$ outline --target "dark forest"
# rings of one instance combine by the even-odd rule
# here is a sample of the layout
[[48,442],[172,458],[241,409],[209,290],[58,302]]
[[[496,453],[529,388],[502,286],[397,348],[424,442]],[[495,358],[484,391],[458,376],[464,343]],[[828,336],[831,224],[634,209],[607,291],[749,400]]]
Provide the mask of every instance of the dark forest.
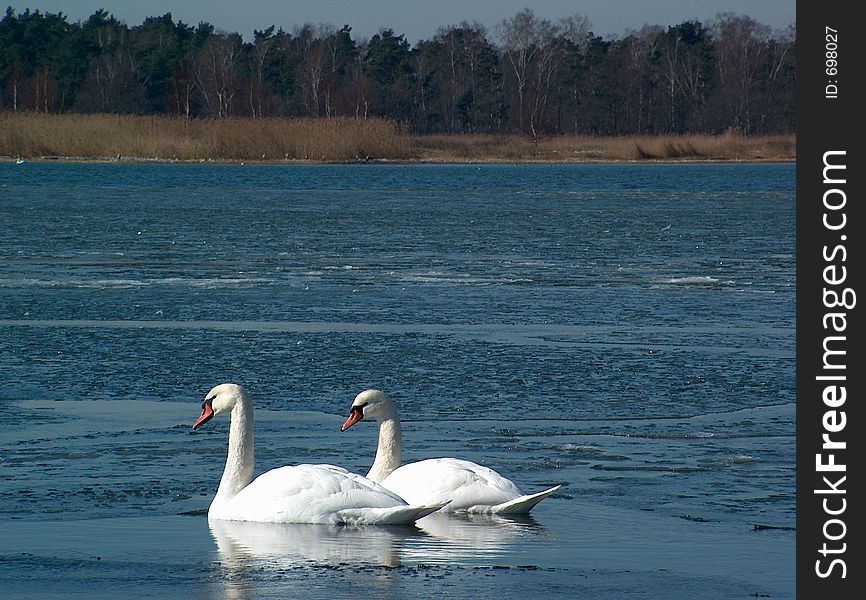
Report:
[[748,17],[722,13],[709,22],[687,21],[672,27],[650,26],[607,40],[593,33],[587,18],[578,16],[554,22],[539,18],[527,8],[489,30],[478,24],[465,22],[440,29],[434,37],[412,46],[403,35],[385,29],[367,39],[354,39],[350,26],[306,25],[287,31],[275,25],[256,32],[250,42],[239,34],[219,31],[206,22],[193,26],[174,20],[170,12],[131,27],[101,9],[82,22],[71,23],[64,15],[28,10],[17,13],[9,7],[0,23],[0,112],[97,113],[199,117],[378,117],[397,121],[402,130],[415,134],[456,134],[589,135],[606,136],[736,132],[747,135],[790,133],[795,129],[795,86],[794,27],[778,33]]

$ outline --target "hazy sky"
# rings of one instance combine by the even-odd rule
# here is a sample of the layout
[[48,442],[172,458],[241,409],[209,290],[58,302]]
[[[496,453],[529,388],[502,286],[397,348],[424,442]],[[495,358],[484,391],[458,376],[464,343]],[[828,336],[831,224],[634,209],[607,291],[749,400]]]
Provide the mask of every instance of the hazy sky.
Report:
[[240,33],[249,41],[253,31],[275,25],[289,31],[305,23],[328,23],[337,27],[351,25],[354,38],[368,38],[383,28],[391,28],[398,34],[404,34],[411,43],[431,38],[440,26],[454,25],[464,20],[477,21],[489,28],[527,6],[538,16],[553,20],[576,14],[588,16],[595,33],[607,38],[624,33],[627,29],[639,29],[645,24],[672,26],[688,19],[710,20],[722,11],[746,15],[774,29],[782,29],[795,22],[796,0],[543,0],[435,0],[421,1],[399,0],[183,0],[174,2],[158,0],[34,0],[27,2],[5,0],[0,3],[20,12],[27,8],[44,12],[63,12],[71,22],[84,20],[101,7],[129,25],[139,25],[147,16],[159,16],[171,11],[174,19],[193,25],[205,20],[221,30]]

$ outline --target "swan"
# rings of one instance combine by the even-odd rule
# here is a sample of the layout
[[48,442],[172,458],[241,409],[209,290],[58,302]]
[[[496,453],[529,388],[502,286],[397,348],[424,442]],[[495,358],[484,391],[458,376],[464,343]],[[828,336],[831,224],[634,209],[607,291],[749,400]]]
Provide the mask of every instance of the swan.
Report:
[[202,405],[202,411],[192,428],[196,430],[217,415],[228,412],[231,417],[226,465],[218,489],[208,511],[208,519],[281,523],[301,523],[362,525],[373,524],[410,524],[441,508],[441,504],[411,506],[399,496],[366,478],[336,466],[321,464],[304,464],[280,467],[266,472],[253,479],[254,461],[254,439],[253,406],[249,396],[241,386],[229,383],[216,386],[208,392]]
[[379,425],[378,447],[375,459],[367,477],[399,495],[409,503],[438,504],[451,500],[442,511],[507,515],[526,514],[539,502],[559,489],[560,485],[526,496],[515,483],[489,468],[470,461],[454,458],[429,459],[400,466],[402,443],[401,426],[395,403],[383,391],[371,389],[359,393],[354,400],[348,417],[340,431],[345,431],[364,418],[375,418]]

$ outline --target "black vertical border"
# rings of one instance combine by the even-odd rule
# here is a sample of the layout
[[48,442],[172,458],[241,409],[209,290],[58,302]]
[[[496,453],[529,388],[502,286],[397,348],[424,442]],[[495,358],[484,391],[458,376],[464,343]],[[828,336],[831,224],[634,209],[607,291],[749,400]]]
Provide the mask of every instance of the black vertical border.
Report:
[[[866,213],[863,209],[863,172],[862,136],[866,135],[866,102],[861,81],[866,70],[866,35],[862,34],[863,24],[853,14],[858,2],[798,0],[796,17],[797,139],[797,349],[796,353],[797,393],[797,520],[796,585],[798,598],[835,600],[862,597],[866,558],[863,551],[862,513],[863,496],[854,489],[863,489],[863,409],[864,395],[863,374],[866,369],[862,347],[865,292],[863,285],[863,239],[866,234]],[[846,465],[844,484],[838,484],[840,473],[817,471],[815,454],[822,453],[825,411],[832,410],[823,403],[822,392],[829,383],[815,378],[829,372],[823,369],[825,336],[844,335],[845,356],[835,361],[847,367],[832,373],[845,375],[846,404],[834,410],[845,412],[846,424],[843,431],[831,434],[834,440],[847,442],[846,449],[833,451],[836,463]],[[853,308],[827,308],[823,299],[824,289],[834,289],[824,281],[824,268],[835,264],[837,277],[846,266],[846,281],[834,287],[840,292],[847,287],[861,294]],[[829,151],[846,151],[833,157],[833,163],[846,165],[846,169],[831,172],[846,178],[844,185],[824,183],[824,154]],[[844,312],[847,326],[844,334],[824,329],[824,315],[831,312]],[[843,208],[832,212],[824,207],[824,193],[833,188],[843,190],[846,200]],[[828,34],[836,30],[837,73],[827,71],[832,66]],[[847,221],[844,230],[832,231],[823,225],[823,215],[828,212],[831,222],[838,224],[843,211]],[[834,557],[844,560],[845,578],[838,563],[826,578],[818,576],[817,560],[826,574]],[[828,488],[822,477],[827,476],[844,494],[815,494],[815,490]],[[845,512],[834,516],[826,513],[823,500],[828,499],[830,509],[839,511],[845,499]],[[829,261],[824,257],[840,244],[846,248]],[[845,552],[820,554],[825,542],[829,548]],[[842,196],[834,192],[830,200],[838,204]],[[835,538],[845,531],[840,540],[828,540],[825,531]],[[844,527],[837,522],[826,524],[834,518],[844,521]],[[844,347],[836,340],[836,349]]]

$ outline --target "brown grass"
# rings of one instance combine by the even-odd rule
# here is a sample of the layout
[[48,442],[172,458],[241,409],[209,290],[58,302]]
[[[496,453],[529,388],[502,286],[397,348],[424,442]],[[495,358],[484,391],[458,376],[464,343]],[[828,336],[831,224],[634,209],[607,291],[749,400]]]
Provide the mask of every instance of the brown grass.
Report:
[[409,140],[399,133],[394,123],[376,119],[360,120],[340,118],[330,119],[258,119],[248,118],[187,120],[182,118],[118,115],[57,115],[0,113],[0,155],[29,158],[52,157],[104,159],[201,160],[252,161],[304,160],[317,161],[345,161],[363,159],[396,159],[415,158]]
[[518,136],[433,136],[417,137],[413,140],[419,156],[427,160],[456,161],[469,160],[567,162],[664,160],[671,161],[693,160],[698,161],[787,161],[795,159],[795,135],[759,136],[752,137],[730,132],[720,135],[643,136],[600,137],[578,136],[562,136],[540,139],[536,146],[530,138]]
[[795,135],[753,137],[731,132],[720,135],[591,137],[583,136],[564,136],[543,138],[535,145],[529,137],[511,135],[458,135],[412,136],[401,133],[393,122],[376,119],[280,119],[276,118],[186,119],[166,117],[117,115],[50,115],[30,113],[0,113],[0,156],[34,159],[53,157],[68,159],[216,161],[286,161],[339,162],[365,160],[418,160],[436,162],[502,162],[681,161],[787,161],[796,159]]

